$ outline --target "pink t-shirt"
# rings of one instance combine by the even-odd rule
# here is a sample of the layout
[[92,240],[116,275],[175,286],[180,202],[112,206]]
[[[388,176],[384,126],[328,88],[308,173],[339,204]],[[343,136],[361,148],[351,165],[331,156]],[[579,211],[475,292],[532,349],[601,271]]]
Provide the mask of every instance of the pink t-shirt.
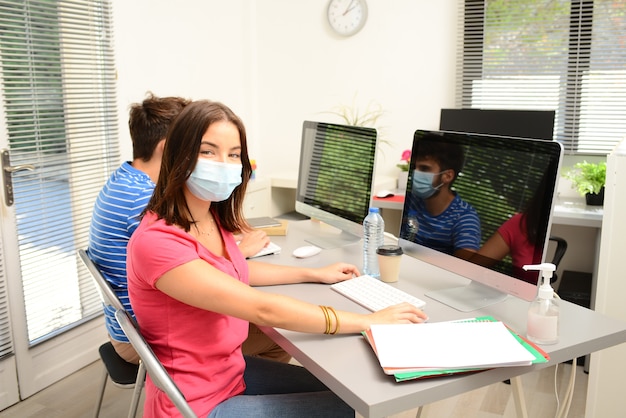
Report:
[[518,213],[511,217],[511,218],[499,227],[498,232],[510,248],[510,253],[514,267],[520,268],[524,265],[531,264],[536,264],[541,262],[541,252],[533,245],[528,241],[526,231],[526,223],[522,214]]
[[[245,364],[241,351],[241,344],[247,338],[248,322],[240,319],[193,307],[173,299],[156,288],[155,284],[164,273],[176,267],[199,258],[204,260],[223,272],[248,285],[248,267],[245,259],[239,250],[232,234],[220,228],[229,259],[212,254],[191,235],[176,226],[168,225],[162,220],[157,220],[155,214],[147,212],[128,244],[127,268],[129,296],[142,334],[198,416],[206,416],[219,403],[245,390],[243,375]],[[155,387],[151,380],[147,378],[144,417],[162,417],[179,415],[177,410],[165,394]]]

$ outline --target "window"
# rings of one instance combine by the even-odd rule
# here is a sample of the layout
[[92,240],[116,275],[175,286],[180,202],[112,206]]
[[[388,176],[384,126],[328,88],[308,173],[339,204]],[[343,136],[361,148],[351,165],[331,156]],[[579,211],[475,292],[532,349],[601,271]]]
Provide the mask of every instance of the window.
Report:
[[[76,249],[87,247],[89,222],[96,195],[110,173],[119,163],[115,86],[116,82],[112,42],[111,6],[108,0],[0,0],[0,59],[5,131],[9,139],[2,144],[8,148],[12,165],[33,164],[35,170],[18,172],[13,175],[14,204],[20,265],[29,344],[33,345],[101,313],[101,304],[87,272],[80,269],[76,256]],[[0,335],[0,341],[9,337]]]
[[460,33],[460,58],[456,105],[463,108],[548,110],[556,110],[554,136],[564,145],[566,154],[608,154],[618,142],[626,136],[626,0],[465,0],[462,4],[461,16],[463,29]]

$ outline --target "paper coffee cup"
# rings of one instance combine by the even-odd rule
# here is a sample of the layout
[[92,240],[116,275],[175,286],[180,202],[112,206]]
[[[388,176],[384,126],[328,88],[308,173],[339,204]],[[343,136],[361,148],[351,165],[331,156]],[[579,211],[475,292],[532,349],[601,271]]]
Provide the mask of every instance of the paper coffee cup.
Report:
[[380,272],[380,279],[384,282],[397,282],[399,278],[400,263],[403,253],[403,251],[401,247],[397,245],[384,245],[377,248],[378,259]]

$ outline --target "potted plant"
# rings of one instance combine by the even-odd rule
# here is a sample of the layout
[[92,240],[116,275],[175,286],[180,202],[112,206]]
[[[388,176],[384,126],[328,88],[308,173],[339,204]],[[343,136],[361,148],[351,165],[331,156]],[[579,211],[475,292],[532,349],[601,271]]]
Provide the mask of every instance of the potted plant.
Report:
[[339,105],[328,111],[321,113],[328,113],[339,117],[344,125],[367,127],[376,128],[378,132],[378,145],[382,144],[389,145],[389,141],[384,138],[384,128],[379,125],[379,119],[383,116],[384,111],[381,105],[375,102],[371,102],[366,106],[364,110],[359,108],[355,103],[355,99],[354,98],[352,105]]
[[572,181],[572,187],[576,189],[581,195],[585,197],[587,205],[602,205],[604,198],[604,188],[606,176],[606,162],[594,163],[584,161],[576,164],[568,171],[563,176]]

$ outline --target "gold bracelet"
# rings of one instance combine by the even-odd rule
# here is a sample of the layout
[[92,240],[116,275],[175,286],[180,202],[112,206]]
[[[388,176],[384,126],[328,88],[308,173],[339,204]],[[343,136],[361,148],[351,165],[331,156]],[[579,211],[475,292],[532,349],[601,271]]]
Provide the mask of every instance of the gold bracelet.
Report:
[[332,312],[334,316],[336,321],[336,325],[334,331],[330,332],[331,335],[334,335],[338,333],[340,328],[340,324],[338,316],[336,312],[333,307],[329,306],[326,308],[328,309]]
[[325,329],[324,334],[329,334],[330,332],[331,325],[330,322],[330,316],[326,307],[321,305],[319,305],[324,315],[325,319]]

